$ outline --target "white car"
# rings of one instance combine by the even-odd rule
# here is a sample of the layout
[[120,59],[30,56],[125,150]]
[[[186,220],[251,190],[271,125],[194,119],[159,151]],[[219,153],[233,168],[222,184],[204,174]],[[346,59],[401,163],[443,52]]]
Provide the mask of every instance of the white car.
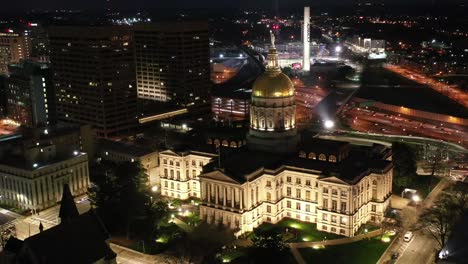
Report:
[[413,232],[409,231],[405,233],[403,241],[404,240],[406,242],[412,241],[411,240],[414,236]]

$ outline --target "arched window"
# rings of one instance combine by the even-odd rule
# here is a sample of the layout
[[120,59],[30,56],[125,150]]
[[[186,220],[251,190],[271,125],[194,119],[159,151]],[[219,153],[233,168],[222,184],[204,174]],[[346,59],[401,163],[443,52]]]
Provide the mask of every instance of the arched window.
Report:
[[336,156],[334,155],[330,155],[328,160],[330,161],[328,162],[337,162]]
[[327,159],[325,154],[320,154],[319,156],[319,160],[324,161],[328,160]]
[[299,157],[302,158],[306,158],[306,153],[304,151],[300,151],[299,153]]
[[316,154],[314,152],[310,152],[308,155],[309,160],[310,159],[314,159],[315,161],[316,157]]
[[261,124],[260,128],[265,128],[265,120],[263,119],[261,120]]
[[237,143],[234,141],[233,140],[230,144],[230,147],[235,148],[237,147]]
[[207,144],[211,144],[209,145],[213,144],[213,142],[211,138],[208,138],[207,140]]
[[222,146],[228,147],[229,145],[228,141],[227,140],[223,140],[222,142]]
[[220,144],[220,143],[219,139],[215,139],[214,142],[214,144],[217,148]]
[[372,183],[372,185],[375,185],[373,186],[377,185],[377,181],[375,180],[373,180]]

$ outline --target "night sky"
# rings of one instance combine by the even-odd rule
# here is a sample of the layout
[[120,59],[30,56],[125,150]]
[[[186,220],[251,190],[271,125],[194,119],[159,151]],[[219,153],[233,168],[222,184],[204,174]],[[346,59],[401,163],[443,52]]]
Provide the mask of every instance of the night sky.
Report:
[[[342,5],[360,2],[364,2],[364,0],[300,0],[110,0],[114,8],[132,9],[135,8],[165,8],[169,7],[182,8],[225,8],[234,7],[257,8],[267,8],[271,9],[275,6],[274,2],[279,1],[279,8],[301,7],[307,5]],[[94,8],[104,8],[106,0],[5,0],[2,5],[2,9],[25,8],[42,8],[46,9],[55,8],[77,8],[81,9]],[[465,0],[376,0],[367,0],[367,2],[379,3],[383,2],[389,4],[401,3],[408,4],[414,4],[431,5],[433,1],[448,4],[462,3],[467,1]]]

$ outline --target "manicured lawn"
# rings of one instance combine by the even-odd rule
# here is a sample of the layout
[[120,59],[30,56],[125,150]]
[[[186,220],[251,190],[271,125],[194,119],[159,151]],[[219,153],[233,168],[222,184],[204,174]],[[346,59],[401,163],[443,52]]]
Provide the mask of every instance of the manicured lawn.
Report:
[[246,258],[248,255],[248,248],[240,247],[239,247],[235,249],[228,249],[221,253],[219,259],[220,261],[224,263],[229,262],[236,262],[236,260],[240,260]]
[[258,232],[262,232],[266,231],[275,230],[282,233],[284,238],[285,242],[293,242],[316,241],[320,241],[325,239],[330,240],[332,239],[343,238],[343,236],[338,235],[317,230],[316,224],[312,223],[303,222],[291,219],[285,219],[280,222],[276,224],[265,223],[257,228]]
[[357,242],[346,244],[333,246],[329,246],[320,249],[308,248],[298,249],[307,263],[314,263],[355,264],[375,264],[386,249],[390,243],[382,242],[380,237],[363,240]]

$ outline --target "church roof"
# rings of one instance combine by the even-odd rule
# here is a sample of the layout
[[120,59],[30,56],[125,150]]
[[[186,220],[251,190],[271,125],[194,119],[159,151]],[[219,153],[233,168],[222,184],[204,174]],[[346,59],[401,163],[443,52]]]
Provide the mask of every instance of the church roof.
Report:
[[19,256],[22,262],[26,264],[30,263],[45,264],[60,264],[65,263],[72,264],[93,263],[103,258],[108,259],[115,258],[115,254],[110,248],[106,242],[109,236],[107,231],[98,217],[93,210],[91,210],[65,223],[63,223],[28,238],[24,240],[24,244]]
[[61,203],[60,207],[59,216],[62,222],[68,221],[71,219],[79,216],[78,210],[72,195],[68,184],[64,184],[63,187],[63,191]]

